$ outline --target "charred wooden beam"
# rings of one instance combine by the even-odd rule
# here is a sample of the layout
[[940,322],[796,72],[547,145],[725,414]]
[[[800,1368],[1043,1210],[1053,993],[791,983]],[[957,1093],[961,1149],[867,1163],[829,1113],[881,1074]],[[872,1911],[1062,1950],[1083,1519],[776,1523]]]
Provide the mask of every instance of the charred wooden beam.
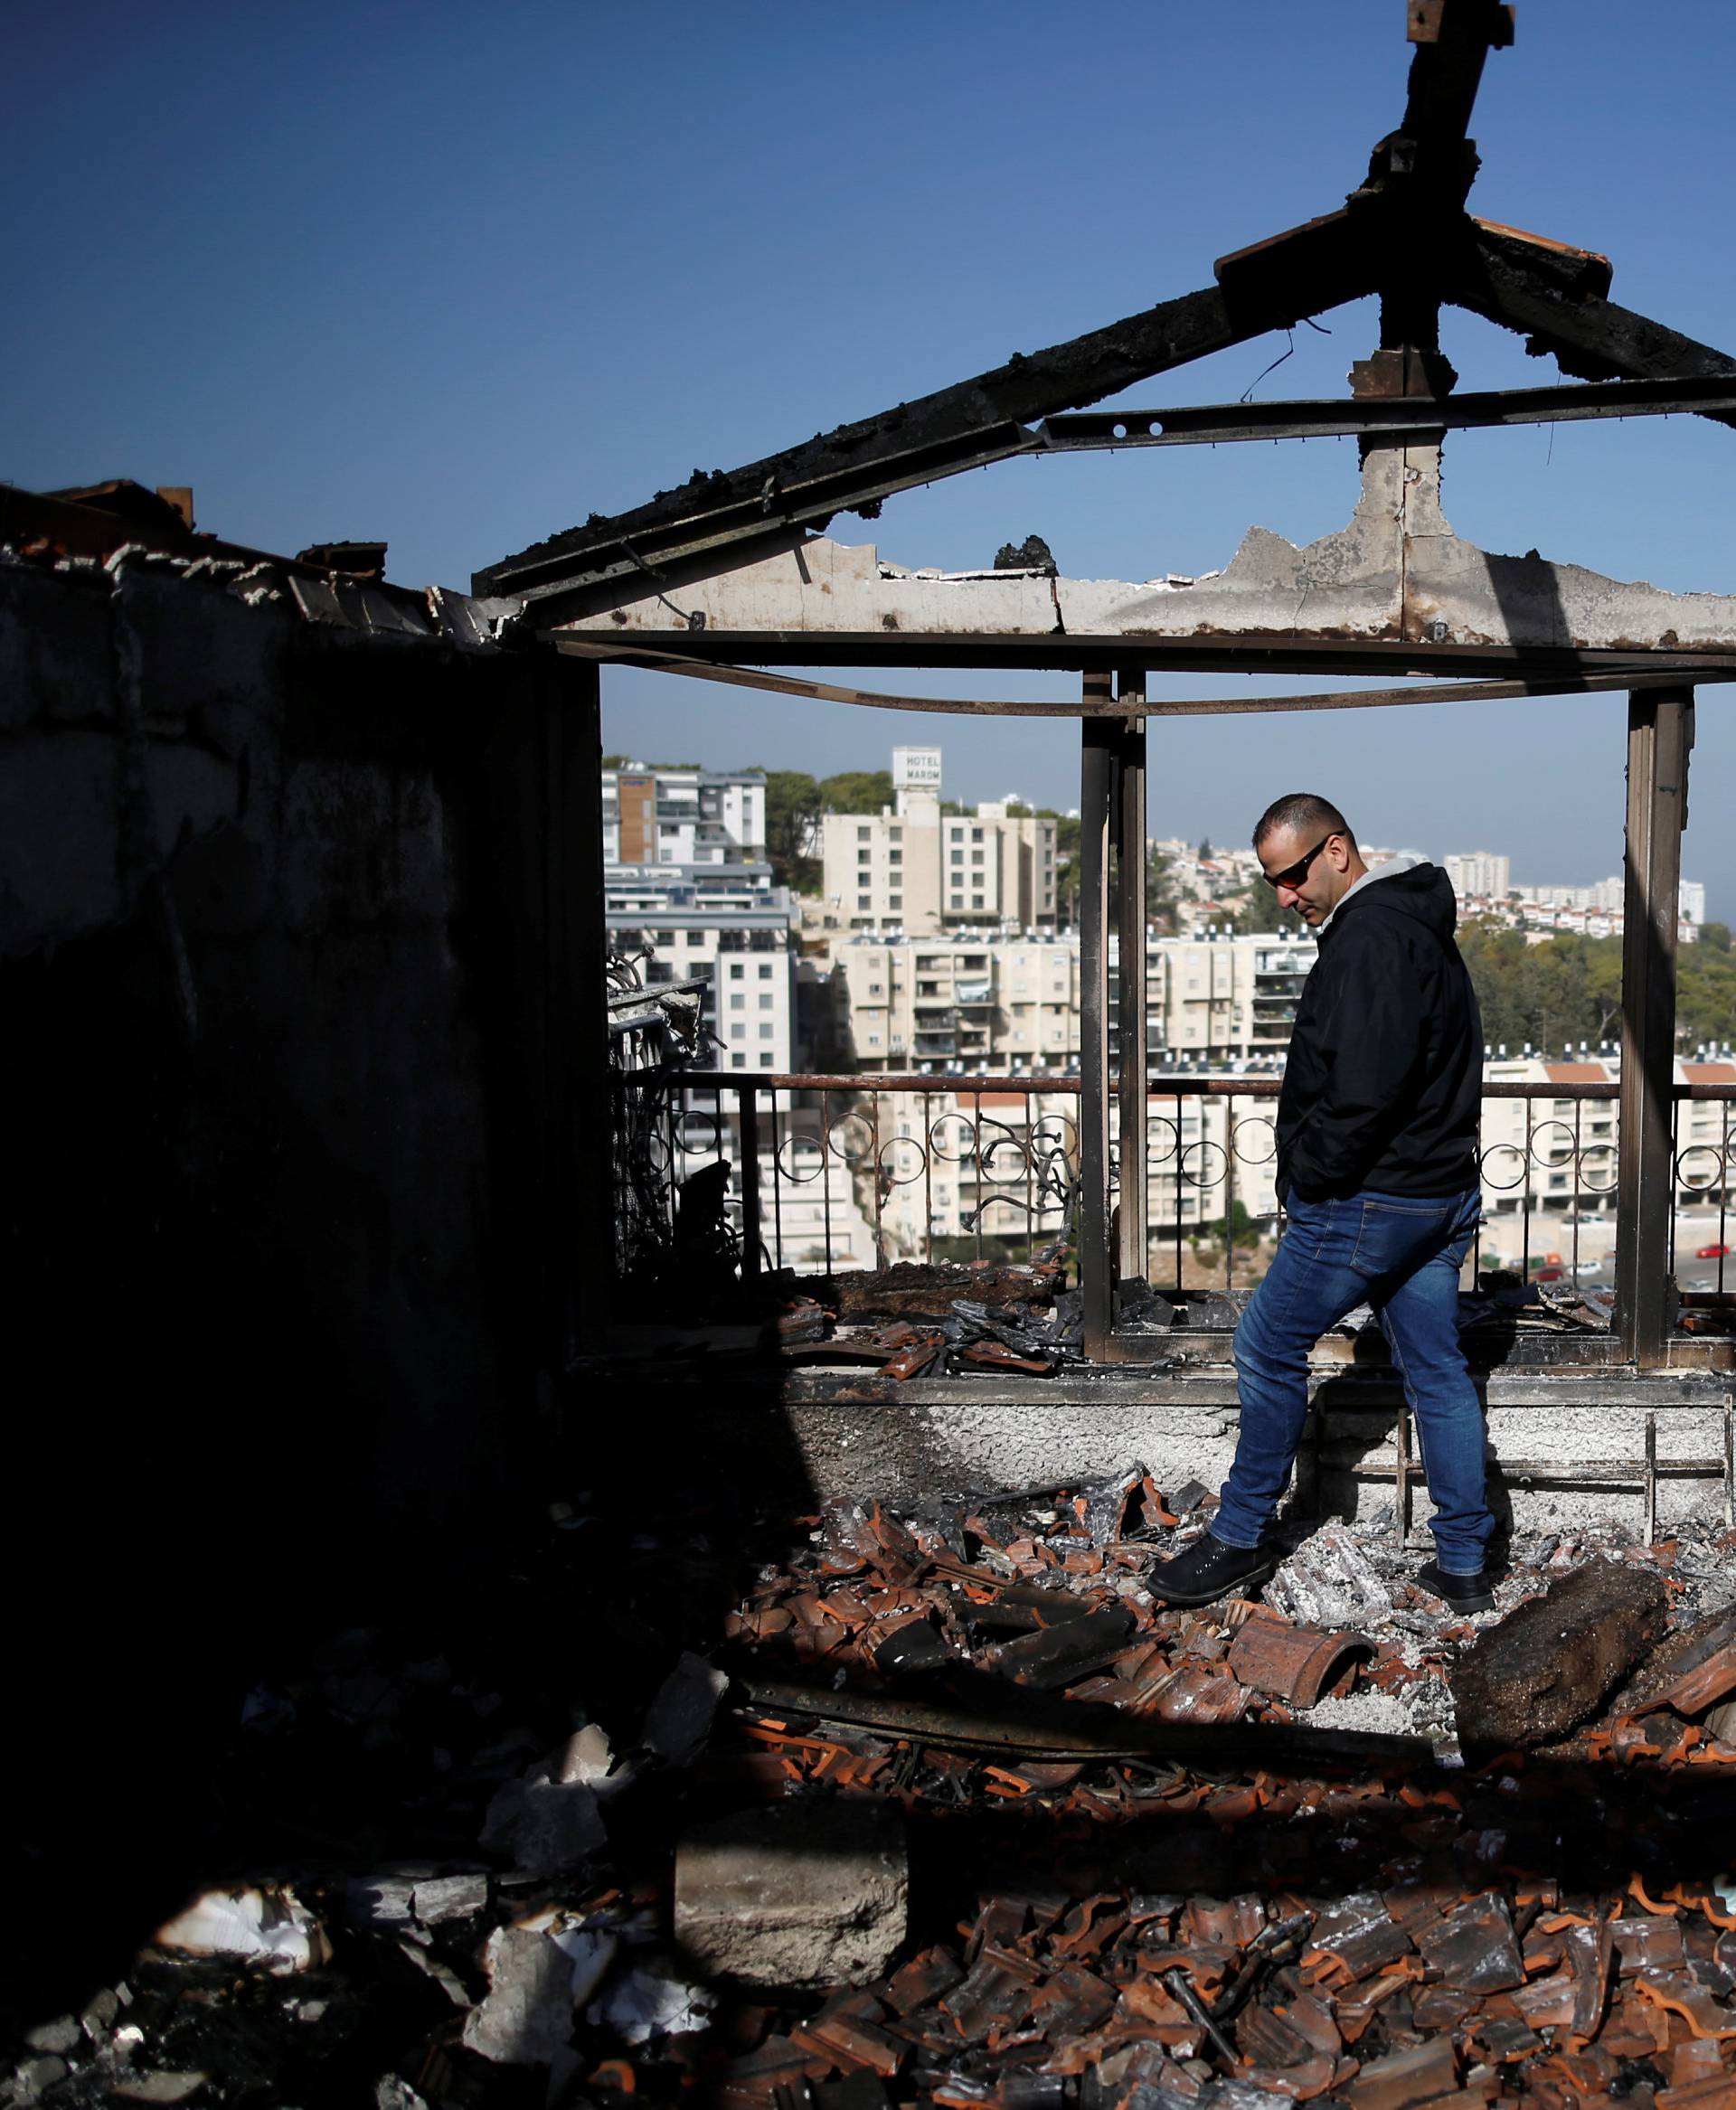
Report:
[[1024,1758],[1078,1759],[1150,1758],[1178,1763],[1275,1769],[1367,1765],[1414,1769],[1430,1764],[1433,1749],[1420,1738],[1272,1723],[1203,1726],[1131,1720],[1115,1710],[1090,1702],[980,1691],[975,1704],[848,1691],[746,1672],[734,1681],[747,1712],[800,1716],[957,1750],[1014,1754]]
[[1688,763],[1694,738],[1694,692],[1685,688],[1634,696],[1629,708],[1625,921],[1623,945],[1623,1050],[1619,1128],[1616,1271],[1617,1324],[1625,1351],[1642,1369],[1662,1366],[1675,1314],[1668,1255],[1675,1183],[1672,1123],[1681,836],[1686,820]]
[[1118,1268],[1121,1279],[1144,1278],[1146,1269],[1147,1226],[1146,1041],[1146,735],[1144,717],[1131,714],[1144,704],[1144,673],[1122,673],[1118,683],[1118,706],[1124,714],[1118,730],[1113,831],[1117,866],[1118,1075],[1117,1130],[1120,1168]]
[[1240,254],[1222,282],[993,369],[959,383],[731,471],[696,474],[687,485],[611,519],[598,518],[485,568],[488,590],[559,608],[544,620],[581,612],[610,581],[659,577],[678,584],[679,566],[698,561],[715,571],[723,557],[789,546],[792,531],[854,509],[873,518],[884,496],[1024,450],[1029,424],[1057,412],[1088,405],[1146,379],[1373,291],[1380,262],[1363,220],[1342,209]]
[[[1081,1099],[1079,1135],[1080,1188],[1078,1248],[1083,1301],[1083,1343],[1088,1358],[1100,1361],[1109,1342],[1112,1313],[1109,1184],[1109,1107],[1108,1050],[1108,940],[1110,918],[1109,859],[1114,797],[1114,767],[1121,734],[1119,723],[1107,715],[1087,717],[1082,723],[1080,815],[1080,978]],[[1087,699],[1109,703],[1109,677],[1088,673],[1082,681]]]
[[[1444,295],[1449,301],[1526,336],[1533,354],[1553,356],[1563,372],[1593,382],[1620,377],[1680,380],[1736,376],[1736,358],[1608,300],[1609,276],[1607,259],[1482,221],[1466,221],[1462,239],[1446,261]],[[1710,408],[1701,413],[1723,425],[1736,424],[1736,413]]]

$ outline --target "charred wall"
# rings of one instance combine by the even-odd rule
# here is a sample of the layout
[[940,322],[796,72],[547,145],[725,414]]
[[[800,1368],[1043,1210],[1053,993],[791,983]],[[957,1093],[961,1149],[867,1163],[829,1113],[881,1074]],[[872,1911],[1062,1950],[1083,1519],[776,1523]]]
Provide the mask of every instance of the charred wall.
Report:
[[574,1117],[601,1050],[596,681],[537,654],[475,654],[321,625],[171,574],[0,569],[0,974],[7,1069],[5,1205],[14,1664],[28,1688],[68,1696],[52,1739],[53,1765],[107,1776],[90,1746],[128,1719],[168,1734],[189,1789],[275,1637],[365,1620],[394,1594],[429,1605],[492,1556],[534,1492],[555,1375],[565,1360],[586,1260]]

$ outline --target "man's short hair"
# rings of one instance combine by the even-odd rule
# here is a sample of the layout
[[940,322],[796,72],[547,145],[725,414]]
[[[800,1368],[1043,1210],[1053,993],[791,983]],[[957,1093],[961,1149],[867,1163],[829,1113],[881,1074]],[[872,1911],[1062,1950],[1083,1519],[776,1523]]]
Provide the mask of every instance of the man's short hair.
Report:
[[1354,834],[1339,808],[1317,794],[1292,793],[1282,796],[1269,805],[1254,827],[1252,842],[1257,852],[1270,835],[1282,829],[1322,839],[1334,833],[1344,836],[1354,850],[1356,846]]

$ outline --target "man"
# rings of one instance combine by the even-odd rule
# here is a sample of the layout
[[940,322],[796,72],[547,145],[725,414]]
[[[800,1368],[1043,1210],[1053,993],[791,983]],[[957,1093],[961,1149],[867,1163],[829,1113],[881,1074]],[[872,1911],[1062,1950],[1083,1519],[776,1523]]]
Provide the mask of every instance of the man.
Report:
[[1458,1611],[1487,1610],[1494,1601],[1485,1550],[1495,1525],[1486,1501],[1483,1415],[1457,1336],[1458,1277],[1480,1215],[1476,1144],[1481,1093],[1482,1031],[1474,991],[1455,944],[1456,900],[1444,871],[1408,856],[1369,869],[1341,812],[1317,795],[1291,794],[1273,803],[1252,838],[1266,881],[1316,933],[1320,950],[1297,1006],[1277,1117],[1277,1189],[1288,1218],[1270,1270],[1246,1308],[1234,1340],[1241,1419],[1235,1459],[1209,1531],[1148,1578],[1154,1595],[1176,1605],[1203,1605],[1266,1578],[1279,1559],[1264,1543],[1307,1420],[1307,1359],[1319,1335],[1364,1300],[1377,1314],[1414,1416],[1431,1497],[1437,1558],[1420,1570],[1422,1585]]

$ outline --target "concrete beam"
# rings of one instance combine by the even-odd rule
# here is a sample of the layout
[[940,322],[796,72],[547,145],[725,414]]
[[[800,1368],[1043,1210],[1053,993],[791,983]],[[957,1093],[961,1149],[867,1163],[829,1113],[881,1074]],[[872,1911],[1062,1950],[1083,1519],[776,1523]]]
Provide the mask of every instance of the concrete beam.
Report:
[[1368,447],[1359,503],[1346,528],[1300,548],[1263,528],[1251,528],[1221,572],[1133,581],[1057,579],[1038,571],[939,572],[882,560],[873,545],[844,546],[824,538],[687,585],[676,595],[655,590],[563,626],[569,632],[694,650],[696,633],[728,633],[733,656],[753,658],[756,636],[776,634],[780,652],[793,638],[877,637],[906,656],[912,645],[1021,639],[1198,644],[1222,638],[1231,657],[1244,640],[1284,645],[1375,644],[1543,652],[1726,654],[1736,649],[1736,595],[1669,593],[1643,582],[1620,582],[1571,564],[1487,553],[1456,537],[1441,509],[1439,445],[1391,443]]

